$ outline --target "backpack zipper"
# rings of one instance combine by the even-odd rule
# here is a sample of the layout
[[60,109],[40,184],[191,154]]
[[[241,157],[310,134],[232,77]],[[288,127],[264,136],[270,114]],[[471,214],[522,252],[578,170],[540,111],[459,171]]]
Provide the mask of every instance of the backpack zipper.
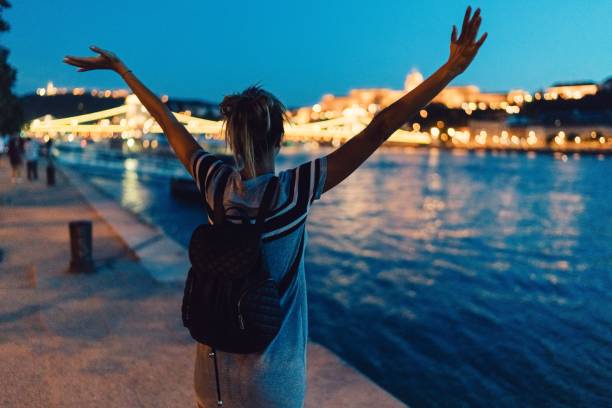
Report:
[[209,352],[208,356],[214,360],[215,377],[216,381],[217,401],[217,406],[222,406],[223,402],[221,398],[219,379],[218,369],[217,362],[217,352],[216,350],[213,346],[211,352]]

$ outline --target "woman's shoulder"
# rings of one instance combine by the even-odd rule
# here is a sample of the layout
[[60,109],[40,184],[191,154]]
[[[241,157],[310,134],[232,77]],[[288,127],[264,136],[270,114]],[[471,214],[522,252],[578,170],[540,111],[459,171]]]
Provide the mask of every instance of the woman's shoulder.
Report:
[[281,184],[298,198],[306,201],[308,205],[320,198],[325,181],[326,173],[326,158],[323,156],[305,162],[297,166],[280,172],[279,177]]

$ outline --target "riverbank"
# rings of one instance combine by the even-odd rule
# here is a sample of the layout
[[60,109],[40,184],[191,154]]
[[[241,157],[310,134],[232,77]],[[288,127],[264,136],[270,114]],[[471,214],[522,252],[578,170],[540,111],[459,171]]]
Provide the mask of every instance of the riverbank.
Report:
[[[0,158],[0,335],[0,406],[56,407],[85,406],[97,407],[176,407],[193,405],[192,383],[194,344],[180,321],[181,286],[168,277],[168,270],[182,271],[180,247],[154,227],[140,221],[102,194],[93,193],[89,203],[70,180],[76,180],[79,174],[58,172],[56,187],[47,187],[42,180],[11,185],[6,158]],[[307,407],[394,407],[403,405],[323,347],[311,342],[309,346]],[[93,222],[95,273],[84,275],[67,274],[69,258],[68,221],[87,218]],[[168,257],[147,262],[142,259],[160,253],[169,246]],[[92,188],[80,180],[80,189]],[[162,268],[166,261],[172,268]]]

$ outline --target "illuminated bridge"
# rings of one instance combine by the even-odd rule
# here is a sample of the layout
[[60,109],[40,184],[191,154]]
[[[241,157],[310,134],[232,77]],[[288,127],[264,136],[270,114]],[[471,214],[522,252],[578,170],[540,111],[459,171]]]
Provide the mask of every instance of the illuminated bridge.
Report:
[[[49,116],[31,121],[26,127],[26,135],[38,137],[72,137],[77,136],[96,140],[119,137],[126,139],[138,139],[147,134],[159,134],[163,133],[161,128],[150,115],[135,95],[129,95],[126,99],[126,103],[118,107],[92,113],[65,118],[53,118]],[[317,122],[302,124],[285,123],[285,140],[299,142],[308,142],[331,143],[335,145],[342,144],[365,128],[370,121],[370,117],[362,115],[347,115],[336,118]],[[196,117],[183,113],[173,113],[192,135],[205,135],[210,138],[223,140],[222,121],[214,121]],[[431,140],[429,133],[399,130],[390,137],[389,142],[408,144],[429,144]]]

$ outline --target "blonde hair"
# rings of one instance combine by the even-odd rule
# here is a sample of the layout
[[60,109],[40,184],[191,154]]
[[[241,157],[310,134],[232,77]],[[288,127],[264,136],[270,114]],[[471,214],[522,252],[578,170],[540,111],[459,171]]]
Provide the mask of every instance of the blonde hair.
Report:
[[256,176],[256,164],[276,146],[280,144],[284,132],[283,123],[286,116],[286,108],[276,97],[258,86],[251,86],[242,92],[226,96],[220,104],[220,110],[224,118],[224,129],[225,141],[233,153],[238,169],[243,170],[249,179]]

